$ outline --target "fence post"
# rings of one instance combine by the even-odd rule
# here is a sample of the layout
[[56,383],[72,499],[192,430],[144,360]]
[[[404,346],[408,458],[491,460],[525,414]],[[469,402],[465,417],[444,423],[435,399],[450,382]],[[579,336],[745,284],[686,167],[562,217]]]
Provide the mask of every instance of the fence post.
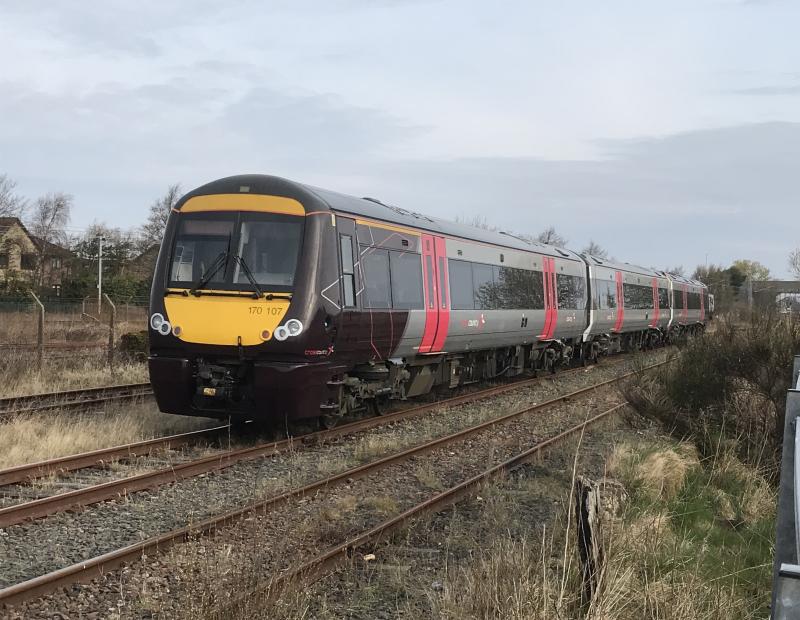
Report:
[[37,366],[39,371],[41,372],[43,365],[44,332],[44,323],[45,307],[33,291],[29,292],[38,306],[37,337]]
[[116,307],[108,295],[104,292],[103,296],[110,307],[109,330],[108,359],[108,364],[112,375],[114,371],[114,354]]

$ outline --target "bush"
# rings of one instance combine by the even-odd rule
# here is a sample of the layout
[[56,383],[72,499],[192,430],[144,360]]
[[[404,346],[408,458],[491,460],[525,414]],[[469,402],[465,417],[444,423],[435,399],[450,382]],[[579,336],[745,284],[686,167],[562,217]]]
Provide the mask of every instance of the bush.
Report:
[[140,331],[121,334],[119,348],[120,352],[135,361],[146,361],[149,351],[148,333],[146,329]]
[[639,375],[624,388],[626,397],[640,413],[659,420],[680,437],[692,437],[703,455],[713,454],[722,442],[731,443],[739,457],[748,462],[776,468],[782,443],[786,393],[790,386],[793,356],[800,352],[800,323],[772,312],[752,314],[744,323],[721,319],[710,332],[683,343],[678,359],[659,372]]

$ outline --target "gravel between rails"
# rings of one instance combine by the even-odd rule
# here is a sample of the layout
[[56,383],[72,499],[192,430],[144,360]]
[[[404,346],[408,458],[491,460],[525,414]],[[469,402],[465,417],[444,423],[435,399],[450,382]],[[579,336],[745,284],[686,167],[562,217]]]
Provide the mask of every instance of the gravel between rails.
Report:
[[[587,372],[566,375],[553,382],[546,381],[484,402],[468,404],[419,419],[371,431],[366,436],[343,439],[331,445],[313,447],[297,453],[280,455],[257,462],[237,465],[224,472],[193,479],[150,493],[137,493],[121,501],[104,503],[84,512],[55,515],[41,521],[9,528],[0,534],[0,574],[6,586],[222,511],[258,497],[270,495],[391,452],[429,437],[447,433],[505,413],[522,405],[543,400],[622,373],[630,364],[607,366],[591,367]],[[483,468],[488,461],[517,448],[496,446],[494,441],[469,441],[461,454],[443,454],[440,465],[458,462],[458,476],[468,470],[463,458],[480,454],[472,469]],[[277,529],[272,533],[270,549],[287,534],[287,524],[302,523],[319,514],[324,506],[315,506],[305,511],[290,510],[284,518],[272,512],[268,519]],[[412,500],[425,493],[419,478],[429,479],[434,486],[447,484],[454,479],[447,475],[421,471],[406,491]],[[555,414],[556,408],[550,408],[545,416],[527,416],[523,419],[549,420],[557,428],[563,428],[563,416]],[[498,439],[525,435],[518,421],[496,434]],[[91,587],[77,587],[84,599],[95,592]],[[366,496],[381,496],[380,492],[368,492]],[[393,482],[390,486],[393,496],[396,490]]]
[[0,508],[11,506],[46,497],[52,497],[63,493],[170,467],[226,451],[248,447],[255,444],[257,437],[228,436],[213,440],[201,440],[196,443],[173,449],[156,448],[149,453],[110,461],[106,464],[91,466],[67,472],[61,472],[34,479],[27,483],[4,485],[0,487]]
[[[661,429],[642,420],[632,426],[622,423],[600,425],[587,430],[577,451],[575,442],[554,447],[538,462],[523,465],[507,478],[487,485],[475,496],[465,499],[452,509],[421,518],[373,549],[363,548],[362,553],[373,551],[376,559],[368,563],[358,554],[352,561],[299,593],[284,597],[268,613],[273,620],[298,620],[302,617],[323,620],[342,618],[355,620],[438,618],[443,599],[455,597],[452,588],[465,585],[457,579],[461,571],[484,559],[498,539],[515,542],[509,552],[524,552],[539,558],[543,552],[550,567],[561,567],[563,560],[563,534],[574,536],[574,530],[564,531],[570,505],[573,464],[577,465],[575,473],[597,480],[605,476],[607,459],[617,444],[636,443],[664,435]],[[558,533],[557,544],[550,548],[554,533]],[[446,618],[455,618],[451,607]],[[461,611],[468,612],[470,606],[464,605]],[[518,587],[524,592],[525,583]]]

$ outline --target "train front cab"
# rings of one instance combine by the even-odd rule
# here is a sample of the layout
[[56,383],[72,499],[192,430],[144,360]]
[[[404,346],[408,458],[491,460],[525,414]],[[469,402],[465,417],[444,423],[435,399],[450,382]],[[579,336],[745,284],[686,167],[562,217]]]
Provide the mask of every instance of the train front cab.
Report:
[[283,195],[256,193],[252,182],[231,179],[217,182],[186,196],[171,213],[158,259],[151,294],[149,373],[159,407],[163,412],[223,418],[273,418],[317,416],[323,390],[330,373],[329,358],[334,346],[332,327],[336,304],[321,304],[317,282],[323,279],[337,281],[336,251],[330,215],[319,210],[320,204],[312,194],[290,197],[293,187],[268,187],[265,191]]

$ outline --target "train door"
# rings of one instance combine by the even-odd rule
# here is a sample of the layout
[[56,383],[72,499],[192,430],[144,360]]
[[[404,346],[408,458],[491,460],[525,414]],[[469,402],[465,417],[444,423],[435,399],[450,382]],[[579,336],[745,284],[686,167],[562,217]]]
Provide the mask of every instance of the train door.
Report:
[[425,310],[425,325],[419,351],[426,354],[442,352],[448,334],[450,314],[449,279],[445,242],[443,237],[423,233],[421,240],[422,249],[423,291]]
[[[360,321],[359,310],[359,284],[361,280],[359,272],[358,247],[356,232],[356,222],[352,219],[336,215],[337,242],[339,261],[339,303],[341,310],[335,348],[341,353],[348,353],[354,351],[358,345],[358,325]],[[328,289],[321,291],[324,296]]]
[[613,331],[618,333],[622,331],[624,323],[624,315],[625,305],[624,290],[623,275],[621,271],[616,271],[615,275],[617,302],[616,317],[615,324],[613,328]]
[[539,337],[542,340],[553,340],[558,320],[558,302],[555,267],[555,259],[550,257],[543,257],[543,282],[545,314],[545,320],[543,330]]
[[653,309],[653,317],[650,323],[650,327],[656,328],[658,327],[660,316],[660,304],[659,291],[658,278],[653,276],[652,281],[652,287]]

